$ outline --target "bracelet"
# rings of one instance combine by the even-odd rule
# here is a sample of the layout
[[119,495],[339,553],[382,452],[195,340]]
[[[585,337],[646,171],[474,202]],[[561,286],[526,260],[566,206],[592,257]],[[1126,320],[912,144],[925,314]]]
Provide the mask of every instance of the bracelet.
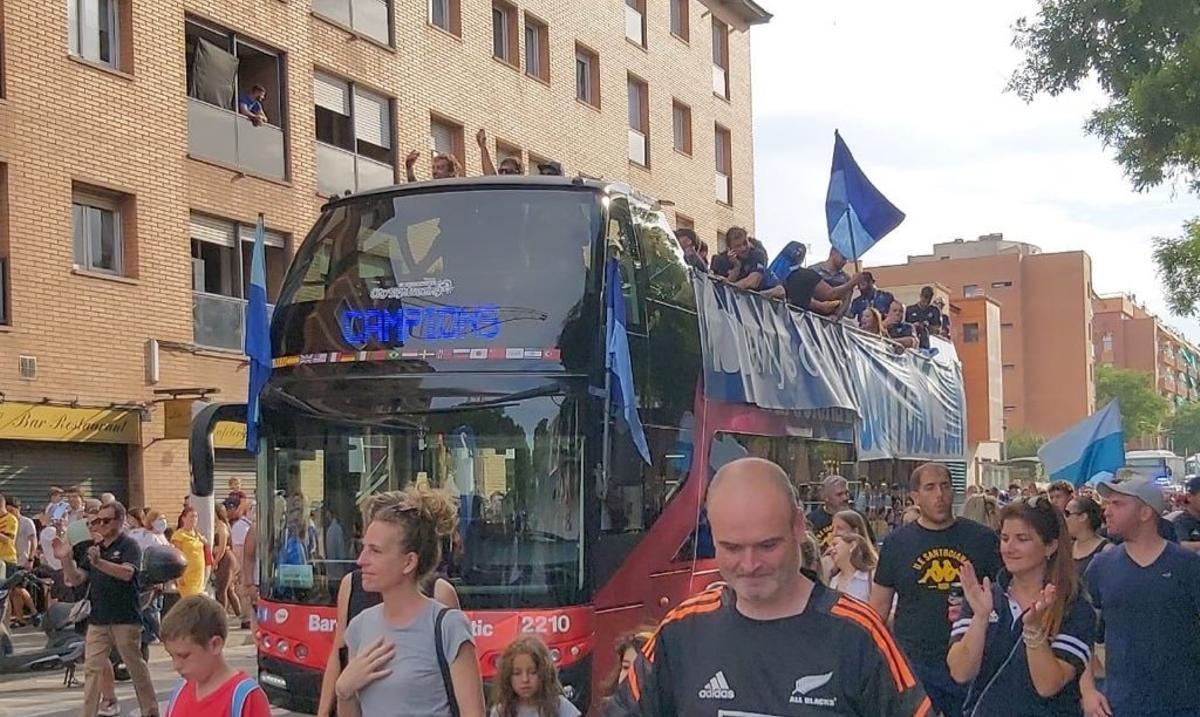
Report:
[[1047,640],[1047,636],[1044,630],[1040,628],[1028,629],[1023,630],[1022,637],[1027,647],[1035,648],[1044,645]]

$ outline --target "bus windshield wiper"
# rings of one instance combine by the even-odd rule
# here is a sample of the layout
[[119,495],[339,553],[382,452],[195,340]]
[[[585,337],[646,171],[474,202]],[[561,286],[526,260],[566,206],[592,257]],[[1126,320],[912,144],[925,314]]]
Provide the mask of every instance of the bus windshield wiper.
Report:
[[562,389],[556,385],[549,385],[533,389],[505,394],[482,401],[469,401],[457,404],[453,406],[412,410],[410,413],[419,415],[439,413],[451,413],[485,408],[506,407],[524,400],[560,394]]

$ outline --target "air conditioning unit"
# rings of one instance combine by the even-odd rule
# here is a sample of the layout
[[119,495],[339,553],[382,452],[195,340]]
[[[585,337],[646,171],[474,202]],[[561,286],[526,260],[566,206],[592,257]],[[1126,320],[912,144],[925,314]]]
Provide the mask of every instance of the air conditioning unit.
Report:
[[37,378],[37,358],[33,356],[19,355],[19,374],[23,379],[33,380]]

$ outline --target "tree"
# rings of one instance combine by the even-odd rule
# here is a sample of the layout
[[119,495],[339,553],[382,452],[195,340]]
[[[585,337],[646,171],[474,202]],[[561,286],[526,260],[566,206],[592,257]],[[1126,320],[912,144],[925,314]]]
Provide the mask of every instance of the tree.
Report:
[[1005,455],[1007,459],[1034,457],[1046,440],[1043,436],[1026,431],[1017,430],[1007,434],[1005,442]]
[[1178,408],[1176,412],[1169,421],[1169,431],[1173,441],[1173,447],[1176,454],[1186,456],[1200,452],[1200,402],[1190,402]]
[[[1024,60],[1012,77],[1008,88],[1029,102],[1042,93],[1054,96],[1078,89],[1083,81],[1093,77],[1108,97],[1108,104],[1092,113],[1084,127],[1116,152],[1116,159],[1137,190],[1142,191],[1169,181],[1183,182],[1192,192],[1200,192],[1200,112],[1196,111],[1200,81],[1200,17],[1195,0],[1041,0],[1035,19],[1022,18],[1016,23],[1014,45],[1024,52]],[[1200,225],[1195,219],[1185,225],[1181,237],[1156,237],[1154,257],[1172,311],[1178,314],[1195,314],[1200,308]]]
[[1147,372],[1104,366],[1098,366],[1096,376],[1096,400],[1099,407],[1115,398],[1119,401],[1126,440],[1155,434],[1161,430],[1170,410],[1170,402],[1155,391],[1153,375]]

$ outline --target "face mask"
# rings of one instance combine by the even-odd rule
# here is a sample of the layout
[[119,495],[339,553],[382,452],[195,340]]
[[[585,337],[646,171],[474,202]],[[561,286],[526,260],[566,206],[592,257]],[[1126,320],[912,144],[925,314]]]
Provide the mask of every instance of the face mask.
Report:
[[167,522],[164,518],[159,518],[154,521],[152,525],[154,531],[158,533],[164,533],[167,527]]

